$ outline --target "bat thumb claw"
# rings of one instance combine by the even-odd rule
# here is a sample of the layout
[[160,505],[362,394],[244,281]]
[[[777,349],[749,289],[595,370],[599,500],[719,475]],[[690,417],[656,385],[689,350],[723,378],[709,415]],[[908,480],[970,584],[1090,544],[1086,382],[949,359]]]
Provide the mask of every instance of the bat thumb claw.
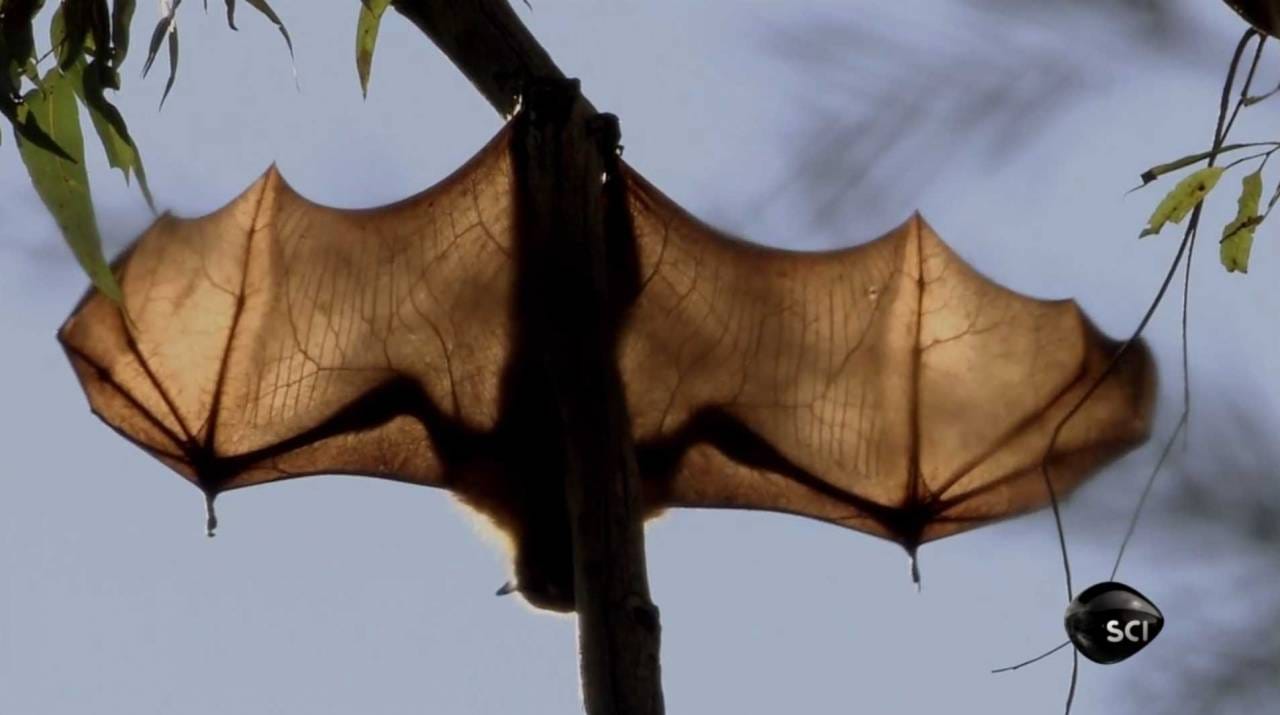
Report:
[[513,593],[517,591],[517,587],[515,583],[511,581],[507,581],[495,592],[495,596],[505,596]]

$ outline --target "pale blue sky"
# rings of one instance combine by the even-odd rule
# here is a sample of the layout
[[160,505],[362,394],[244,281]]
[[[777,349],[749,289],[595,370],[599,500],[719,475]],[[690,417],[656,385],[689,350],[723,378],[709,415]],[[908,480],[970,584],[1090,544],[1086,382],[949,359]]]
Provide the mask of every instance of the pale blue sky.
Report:
[[[104,427],[91,414],[52,334],[86,286],[33,192],[6,131],[0,155],[0,433],[0,711],[8,715],[575,712],[578,692],[574,623],[490,595],[507,577],[505,559],[443,492],[374,480],[318,477],[234,492],[219,499],[219,536],[205,539],[201,497],[195,489]],[[1199,148],[1210,135],[1220,76],[1194,63],[1158,62],[1122,51],[1079,58],[1100,80],[1057,115],[1014,159],[993,169],[986,148],[962,146],[923,190],[902,189],[863,219],[815,230],[802,220],[797,197],[762,203],[785,179],[807,106],[826,93],[764,50],[771,34],[809,12],[907,34],[947,24],[948,3],[916,0],[885,14],[872,2],[720,2],[543,0],[518,10],[566,72],[579,77],[596,106],[621,116],[627,161],[692,211],[757,241],[804,248],[850,244],[875,236],[918,207],[954,248],[988,275],[1020,291],[1045,297],[1075,296],[1107,332],[1124,334],[1138,319],[1174,248],[1173,238],[1134,240],[1158,194],[1123,195],[1145,167]],[[648,528],[650,579],[664,621],[663,666],[668,712],[1034,713],[1059,711],[1070,665],[1067,654],[1010,675],[987,673],[1060,642],[1065,599],[1052,519],[1043,512],[926,546],[921,554],[925,590],[915,593],[901,549],[888,543],[806,520],[764,514],[688,512],[668,515]],[[203,214],[227,202],[274,160],[294,187],[315,201],[354,208],[396,200],[442,178],[495,133],[501,121],[435,48],[392,11],[384,21],[368,101],[362,101],[352,59],[357,4],[276,1],[293,34],[302,91],[295,90],[283,44],[273,28],[246,7],[231,33],[220,11],[181,8],[182,58],[177,85],[159,114],[165,60],[146,81],[138,77],[153,6],[142,4],[120,104],[141,147],[159,206],[183,215]],[[1163,608],[1170,623],[1149,651],[1120,666],[1084,665],[1076,713],[1112,713],[1181,674],[1185,652],[1203,652],[1207,627],[1250,620],[1250,605],[1280,584],[1274,559],[1248,552],[1210,524],[1180,526],[1157,498],[1120,575]],[[1202,418],[1193,424],[1191,448],[1212,455],[1215,422],[1239,405],[1264,434],[1277,425],[1280,251],[1273,236],[1260,234],[1249,278],[1226,276],[1209,248],[1197,255],[1192,354]],[[1079,586],[1103,579],[1153,454],[1147,447],[1098,478],[1065,511]],[[102,229],[112,252],[150,222],[146,207],[90,147],[89,162]],[[1202,8],[1206,29],[1179,42],[1226,62],[1238,30],[1227,10]],[[1150,332],[1168,396],[1178,389],[1176,316],[1170,305]],[[1207,614],[1196,608],[1234,589],[1241,604]],[[1208,226],[1224,224],[1235,201],[1213,203]],[[1084,18],[1062,33],[1105,32],[1104,22]],[[1243,130],[1275,123],[1275,111],[1264,109]]]

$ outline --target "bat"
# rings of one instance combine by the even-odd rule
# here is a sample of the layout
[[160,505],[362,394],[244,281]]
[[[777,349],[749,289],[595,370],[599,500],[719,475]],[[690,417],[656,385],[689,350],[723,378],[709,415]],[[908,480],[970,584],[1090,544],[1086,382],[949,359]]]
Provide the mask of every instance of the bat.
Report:
[[[675,507],[771,510],[814,518],[898,542],[913,554],[920,544],[1044,506],[1049,498],[1042,462],[1059,496],[1067,494],[1095,470],[1147,438],[1156,377],[1149,353],[1140,344],[1107,367],[1119,346],[1102,335],[1073,302],[1033,300],[988,281],[957,256],[918,214],[876,241],[838,251],[806,253],[760,247],[727,236],[693,218],[624,163],[618,163],[627,226],[609,241],[630,258],[625,298],[617,308],[616,366],[623,383],[647,516]],[[108,425],[213,497],[224,491],[311,474],[365,475],[443,488],[497,526],[514,547],[514,588],[537,608],[574,610],[572,553],[553,398],[524,345],[522,310],[537,294],[516,290],[526,274],[510,123],[475,156],[440,184],[398,203],[359,211],[316,206],[293,191],[273,167],[226,207],[199,219],[162,216],[115,261],[125,310],[90,289],[58,333],[93,410]],[[1056,426],[1099,380],[1097,388],[1053,439]]]

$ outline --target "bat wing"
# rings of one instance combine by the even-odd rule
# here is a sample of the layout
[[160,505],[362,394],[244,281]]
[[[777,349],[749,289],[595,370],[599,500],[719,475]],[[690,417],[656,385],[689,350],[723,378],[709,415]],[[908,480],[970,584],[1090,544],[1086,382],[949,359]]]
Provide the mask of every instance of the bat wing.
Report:
[[320,473],[352,473],[438,486],[448,478],[445,451],[490,428],[497,417],[500,374],[508,353],[513,209],[507,130],[438,186],[398,203],[370,210],[341,210],[311,204],[289,188],[274,167],[224,209],[195,220],[161,217],[117,264],[127,317],[99,293],[91,291],[58,333],[97,415],[210,494],[283,478]]
[[[1069,301],[1046,302],[1019,296],[984,279],[955,256],[919,217],[868,245],[831,253],[792,253],[745,244],[708,229],[628,169],[626,179],[642,285],[626,317],[619,357],[650,508],[688,506],[768,509],[814,517],[900,541],[909,546],[1040,506],[1047,498],[1038,467],[1054,427],[1102,371],[1115,349]],[[451,487],[450,467],[495,447],[479,441],[501,420],[503,375],[513,351],[514,203],[508,129],[469,162],[434,188],[397,204],[368,210],[341,210],[314,205],[293,192],[273,169],[226,207],[200,219],[161,218],[117,263],[127,313],[91,291],[58,334],[98,416],[209,493],[285,478],[322,473],[352,473]],[[1058,492],[1066,493],[1098,466],[1145,439],[1150,419],[1154,374],[1146,349],[1133,350],[1063,430],[1048,463]]]
[[[823,254],[781,251],[740,242],[698,222],[631,170],[627,176],[642,282],[618,348],[650,509],[672,506],[764,509],[808,516],[895,540],[909,547],[1047,504],[1040,465],[1055,427],[1101,373],[1119,345],[1101,335],[1072,301],[1042,301],[1016,294],[982,277],[953,253],[918,215],[874,242]],[[1146,439],[1152,414],[1155,368],[1141,344],[1123,356],[1115,371],[1063,428],[1047,464],[1057,493],[1066,494],[1097,468]]]

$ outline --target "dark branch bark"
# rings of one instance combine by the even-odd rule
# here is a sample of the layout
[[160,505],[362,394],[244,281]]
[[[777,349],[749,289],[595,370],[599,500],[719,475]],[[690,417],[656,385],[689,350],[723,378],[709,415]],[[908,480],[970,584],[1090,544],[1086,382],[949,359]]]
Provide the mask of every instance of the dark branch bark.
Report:
[[564,75],[520,20],[506,0],[395,0],[394,7],[417,26],[462,72],[501,115],[510,116],[516,108],[516,100],[530,81],[565,79]]
[[618,134],[616,117],[598,114],[579,91],[577,81],[568,81],[504,0],[444,2],[437,0],[398,0],[394,6],[434,41],[503,116],[515,112],[518,96],[526,103],[513,149],[523,226],[535,263],[524,270],[540,278],[535,288],[542,311],[531,331],[548,380],[554,389],[566,456],[566,497],[574,546],[574,573],[585,706],[590,715],[660,715],[664,710],[659,667],[660,626],[657,610],[650,599],[646,572],[639,478],[622,383],[616,367],[615,343],[625,299],[634,290],[634,251],[616,153]]
[[[610,297],[625,289],[628,261],[607,249],[618,209],[625,211],[616,170],[616,119],[594,114],[578,96],[576,80],[532,84],[527,92],[513,151],[522,227],[529,245],[523,250],[536,310],[526,313],[533,324],[524,327],[554,393],[566,461],[565,489],[573,543],[575,597],[580,629],[584,692],[588,713],[656,714],[662,711],[658,666],[658,618],[648,596],[638,475],[625,400],[614,354],[620,303]],[[608,186],[600,177],[613,176]],[[611,278],[624,285],[611,287]]]

